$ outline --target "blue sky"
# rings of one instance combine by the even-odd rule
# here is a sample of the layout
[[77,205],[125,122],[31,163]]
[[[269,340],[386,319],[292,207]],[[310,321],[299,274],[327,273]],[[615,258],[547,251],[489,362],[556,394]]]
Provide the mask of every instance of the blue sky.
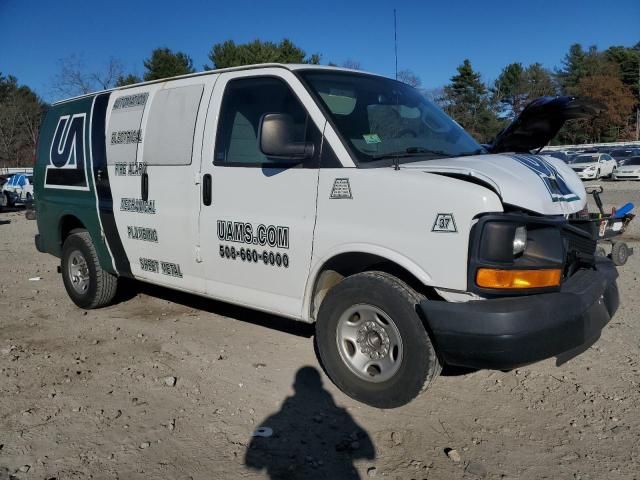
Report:
[[399,69],[409,68],[420,76],[425,87],[432,88],[444,85],[464,58],[468,58],[486,80],[494,80],[504,65],[514,61],[525,63],[540,62],[549,68],[558,66],[571,43],[595,44],[602,48],[614,45],[633,45],[640,40],[640,0],[469,1],[443,2],[417,1],[280,1],[256,2],[237,0],[221,2],[190,0],[121,1],[63,0],[54,1],[0,0],[0,73],[16,75],[20,83],[29,85],[47,100],[53,100],[51,82],[59,67],[59,59],[73,55],[83,59],[88,69],[100,70],[111,57],[119,58],[128,70],[139,75],[143,73],[143,61],[155,47],[164,46],[189,53],[198,69],[208,61],[207,54],[214,43],[232,39],[238,43],[258,39],[277,41],[287,36],[309,53],[321,52],[324,64],[330,61],[340,64],[349,58],[359,61],[363,69],[390,76],[394,74],[393,8],[397,8]]

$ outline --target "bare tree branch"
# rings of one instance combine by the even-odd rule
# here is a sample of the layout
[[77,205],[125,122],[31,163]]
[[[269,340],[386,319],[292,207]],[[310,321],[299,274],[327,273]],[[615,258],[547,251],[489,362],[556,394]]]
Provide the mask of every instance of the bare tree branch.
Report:
[[359,61],[352,59],[347,59],[342,63],[342,67],[351,69],[356,70],[361,70],[361,64]]
[[121,61],[111,57],[103,70],[95,72],[88,72],[85,63],[82,58],[75,55],[70,56],[59,60],[60,69],[58,74],[55,75],[51,83],[51,88],[54,94],[61,97],[68,97],[86,94],[95,91],[107,89],[115,86],[118,78],[124,75],[124,69]]

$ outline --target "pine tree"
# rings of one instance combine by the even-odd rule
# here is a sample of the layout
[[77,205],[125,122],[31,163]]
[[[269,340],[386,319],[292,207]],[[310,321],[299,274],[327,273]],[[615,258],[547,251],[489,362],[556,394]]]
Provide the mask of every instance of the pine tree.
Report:
[[483,82],[479,73],[474,71],[469,59],[465,59],[463,63],[457,67],[457,74],[451,77],[451,83],[444,88],[444,98],[445,110],[470,133],[482,142],[489,142],[503,126],[492,107],[486,86]]
[[144,61],[144,66],[146,70],[144,77],[145,81],[161,79],[166,78],[193,73],[194,71],[192,59],[186,54],[182,52],[174,52],[167,48],[158,48],[152,51],[151,57]]
[[290,40],[285,38],[278,44],[268,41],[264,42],[258,39],[244,44],[236,44],[233,40],[229,40],[222,43],[214,44],[208,56],[212,65],[205,65],[205,69],[218,68],[225,68],[246,65],[266,63],[302,63],[319,64],[321,58],[320,54],[313,54],[307,58],[304,50],[297,46]]
[[500,104],[500,109],[503,114],[510,118],[516,117],[524,108],[529,103],[536,98],[549,95],[554,95],[556,91],[550,72],[543,68],[541,64],[537,63],[532,64],[525,68],[519,63],[513,63],[504,67],[500,75],[493,85],[492,92],[495,102]]

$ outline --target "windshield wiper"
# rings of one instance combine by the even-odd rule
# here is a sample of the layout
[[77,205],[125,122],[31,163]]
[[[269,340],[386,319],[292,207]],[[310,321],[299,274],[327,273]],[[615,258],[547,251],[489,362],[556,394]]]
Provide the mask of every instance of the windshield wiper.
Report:
[[404,158],[413,156],[426,154],[433,155],[448,157],[453,156],[446,152],[439,150],[434,150],[428,149],[421,147],[407,147],[404,152],[394,152],[378,155],[371,156],[375,160],[387,158]]
[[476,149],[476,150],[469,152],[464,152],[457,155],[455,156],[461,157],[468,156],[472,156],[476,155],[485,154],[486,152],[482,149]]

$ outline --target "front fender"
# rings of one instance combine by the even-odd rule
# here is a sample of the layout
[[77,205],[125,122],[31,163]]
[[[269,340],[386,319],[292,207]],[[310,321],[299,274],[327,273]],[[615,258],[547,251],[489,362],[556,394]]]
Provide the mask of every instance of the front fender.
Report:
[[368,243],[347,243],[338,246],[330,250],[322,257],[316,260],[312,265],[311,270],[306,283],[303,306],[303,319],[309,321],[311,317],[311,307],[315,286],[319,276],[329,262],[333,259],[340,255],[347,254],[370,254],[380,257],[401,267],[409,272],[421,282],[425,285],[432,285],[432,278],[430,274],[409,258],[396,251],[379,245]]

